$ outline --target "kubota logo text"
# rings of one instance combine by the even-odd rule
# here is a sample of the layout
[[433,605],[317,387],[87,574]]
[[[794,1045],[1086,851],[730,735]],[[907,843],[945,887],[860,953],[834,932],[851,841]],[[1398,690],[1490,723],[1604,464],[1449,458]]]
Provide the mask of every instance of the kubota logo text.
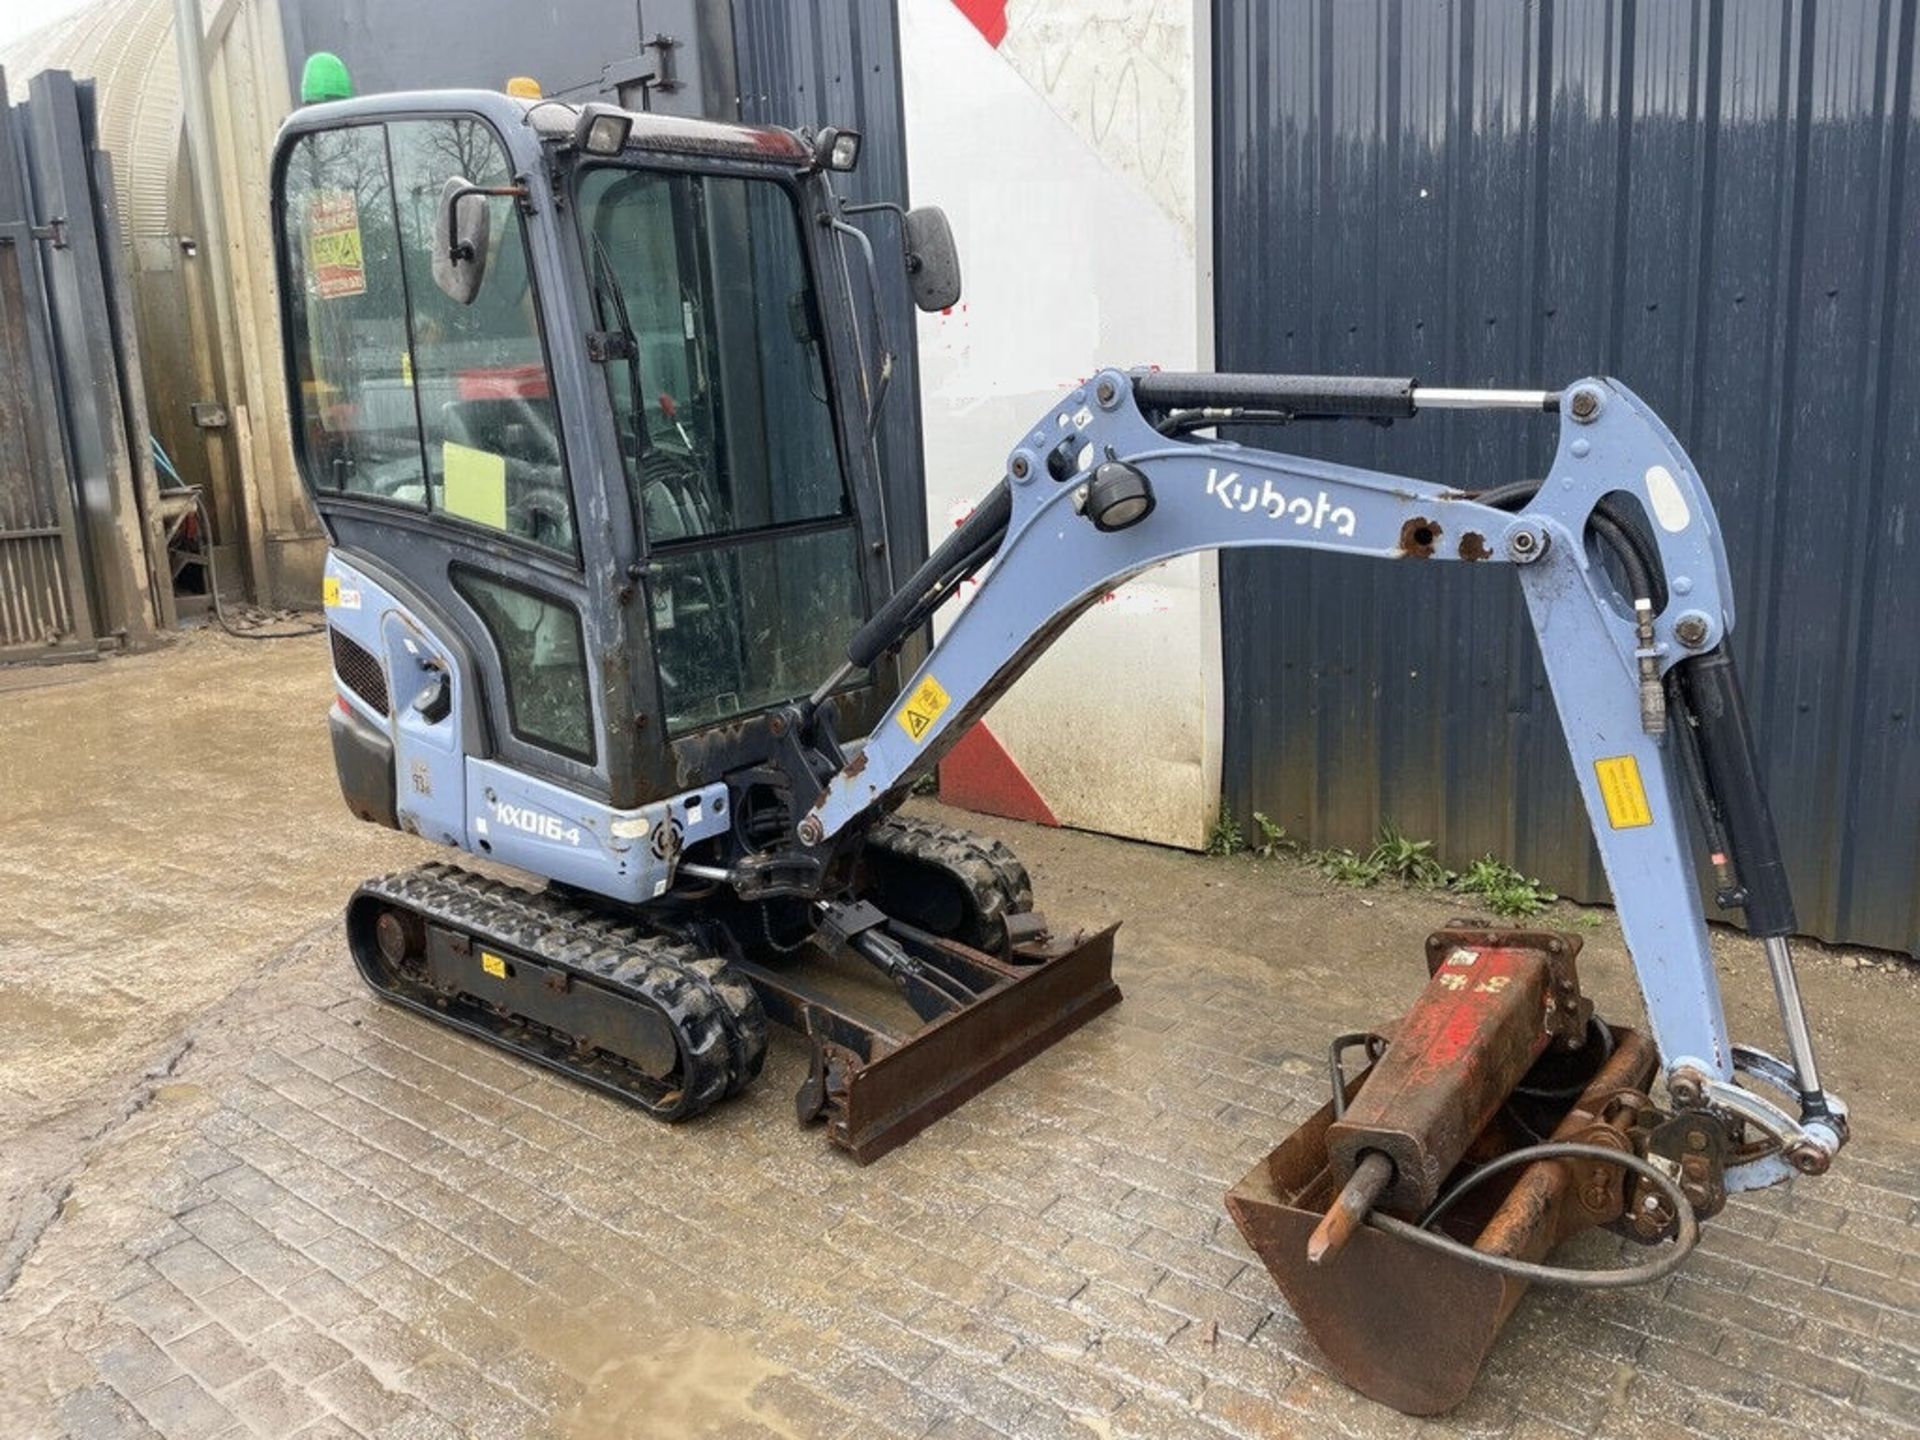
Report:
[[1223,508],[1249,514],[1259,511],[1276,521],[1286,519],[1298,526],[1317,530],[1330,529],[1343,536],[1353,536],[1357,521],[1355,513],[1350,507],[1333,504],[1324,489],[1311,499],[1304,495],[1287,496],[1268,479],[1262,479],[1257,488],[1234,472],[1221,473],[1215,468],[1209,468],[1206,494],[1218,498]]

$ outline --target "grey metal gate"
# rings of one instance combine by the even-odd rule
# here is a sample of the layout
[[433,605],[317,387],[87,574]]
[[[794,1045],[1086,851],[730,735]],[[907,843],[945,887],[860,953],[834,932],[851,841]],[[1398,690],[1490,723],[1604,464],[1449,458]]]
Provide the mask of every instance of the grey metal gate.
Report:
[[92,87],[59,70],[33,76],[27,104],[0,110],[0,661],[94,652],[104,643],[139,646],[175,620],[162,507],[148,448],[146,418],[107,158],[96,143]]
[[[0,661],[93,651],[93,625],[78,544],[67,470],[52,393],[51,345],[33,214],[12,109],[0,102]],[[0,98],[5,94],[4,74],[0,74]]]
[[[1821,937],[1920,951],[1920,582],[1920,153],[1914,82],[1917,0],[1580,0],[1215,0],[1216,349],[1220,368],[1403,374],[1448,384],[1554,384],[1593,370],[1618,375],[1652,403],[1689,448],[1716,499],[1737,579],[1740,653],[1804,926]],[[1511,575],[1428,571],[1250,551],[1222,556],[1228,805],[1245,823],[1256,808],[1317,843],[1362,844],[1383,819],[1436,839],[1455,865],[1492,850],[1576,897],[1606,896]],[[1314,453],[1468,486],[1543,474],[1552,426],[1459,415],[1425,417],[1383,433],[1307,428],[1267,438]]]

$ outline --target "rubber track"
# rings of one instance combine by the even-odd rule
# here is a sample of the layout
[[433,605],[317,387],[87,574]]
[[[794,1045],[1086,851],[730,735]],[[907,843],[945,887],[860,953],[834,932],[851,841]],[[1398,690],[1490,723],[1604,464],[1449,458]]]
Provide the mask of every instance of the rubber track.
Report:
[[996,839],[915,816],[894,814],[870,830],[867,843],[896,856],[941,871],[958,881],[967,891],[977,912],[978,933],[953,937],[1003,956],[1007,951],[1006,917],[1033,910],[1031,877],[1010,847]]
[[[617,1082],[564,1059],[516,1044],[480,1022],[456,1019],[427,999],[369,981],[379,994],[628,1101],[665,1120],[683,1120],[744,1089],[761,1072],[769,1025],[753,986],[724,959],[648,931],[632,918],[565,900],[547,891],[531,891],[442,862],[433,862],[364,883],[355,894],[350,909],[368,900],[396,905],[495,948],[522,954],[582,977],[589,987],[615,988],[665,1014],[676,1032],[680,1051],[677,1081],[672,1084],[597,1053],[593,1065],[604,1072],[610,1063],[620,1076]],[[388,973],[377,952],[360,963]],[[551,1033],[529,1020],[521,1027]]]

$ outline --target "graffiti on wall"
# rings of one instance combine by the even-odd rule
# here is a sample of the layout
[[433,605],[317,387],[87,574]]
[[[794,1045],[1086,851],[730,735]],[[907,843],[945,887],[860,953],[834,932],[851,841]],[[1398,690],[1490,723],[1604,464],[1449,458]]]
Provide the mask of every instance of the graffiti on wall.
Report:
[[987,0],[951,0],[981,35],[1060,117],[1112,167],[1133,179],[1175,223],[1190,247],[1194,232],[1194,180],[1191,153],[1193,68],[1191,0]]

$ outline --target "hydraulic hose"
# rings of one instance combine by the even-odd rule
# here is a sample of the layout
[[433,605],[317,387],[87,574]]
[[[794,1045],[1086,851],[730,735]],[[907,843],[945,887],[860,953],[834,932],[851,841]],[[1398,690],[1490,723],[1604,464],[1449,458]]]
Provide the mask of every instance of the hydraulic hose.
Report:
[[1510,510],[1519,508],[1532,499],[1542,486],[1543,482],[1538,480],[1523,480],[1510,482],[1472,493],[1471,498],[1478,503],[1497,509]]
[[321,633],[327,629],[326,622],[310,623],[294,629],[271,630],[259,629],[253,630],[237,627],[229,620],[222,603],[212,537],[213,533],[203,493],[198,487],[190,487],[206,550],[208,590],[217,624],[231,637],[242,640],[263,641],[299,638]]
[[[1514,1278],[1557,1287],[1594,1290],[1624,1288],[1660,1279],[1678,1267],[1699,1241],[1699,1221],[1677,1182],[1649,1161],[1637,1155],[1603,1146],[1573,1141],[1541,1141],[1510,1152],[1477,1168],[1441,1195],[1415,1223],[1374,1211],[1366,1221],[1402,1239]],[[1651,1181],[1674,1209],[1678,1229],[1671,1250],[1638,1265],[1606,1270],[1593,1270],[1531,1262],[1484,1252],[1437,1232],[1432,1228],[1459,1200],[1490,1178],[1521,1165],[1547,1159],[1590,1159],[1619,1165]],[[1374,1032],[1355,1032],[1337,1037],[1330,1046],[1329,1061],[1333,1116],[1345,1115],[1346,1087],[1341,1058],[1345,1050],[1366,1043],[1370,1058],[1388,1042]],[[1597,1029],[1606,1036],[1610,1053],[1612,1033],[1602,1024]]]
[[[1602,1146],[1569,1141],[1551,1141],[1514,1150],[1478,1168],[1441,1196],[1416,1224],[1375,1212],[1368,1222],[1402,1239],[1516,1279],[1561,1288],[1597,1290],[1625,1288],[1655,1281],[1673,1272],[1699,1242],[1699,1222],[1678,1183],[1651,1162],[1639,1156]],[[1669,1251],[1637,1265],[1605,1270],[1592,1270],[1532,1262],[1477,1250],[1430,1228],[1456,1201],[1488,1179],[1522,1165],[1546,1159],[1584,1159],[1616,1164],[1652,1182],[1674,1208],[1678,1230]]]
[[[1657,592],[1657,557],[1648,549],[1644,538],[1619,508],[1603,497],[1590,515],[1589,523],[1594,532],[1621,563],[1634,598],[1662,599]],[[1502,510],[1514,510],[1522,507],[1537,494],[1543,482],[1536,480],[1511,482],[1474,493],[1472,498],[1478,503]]]
[[964,522],[944,540],[850,640],[845,654],[854,668],[868,668],[881,656],[895,649],[932,614],[933,610],[963,581],[997,552],[1012,517],[1012,493],[1004,477]]
[[[1591,1079],[1584,1079],[1559,1086],[1530,1086],[1522,1083],[1515,1086],[1513,1094],[1524,1099],[1549,1101],[1574,1099],[1583,1093]],[[1591,1063],[1592,1072],[1597,1073],[1612,1055],[1615,1043],[1612,1029],[1595,1014],[1589,1014],[1586,1031],[1599,1058]]]

